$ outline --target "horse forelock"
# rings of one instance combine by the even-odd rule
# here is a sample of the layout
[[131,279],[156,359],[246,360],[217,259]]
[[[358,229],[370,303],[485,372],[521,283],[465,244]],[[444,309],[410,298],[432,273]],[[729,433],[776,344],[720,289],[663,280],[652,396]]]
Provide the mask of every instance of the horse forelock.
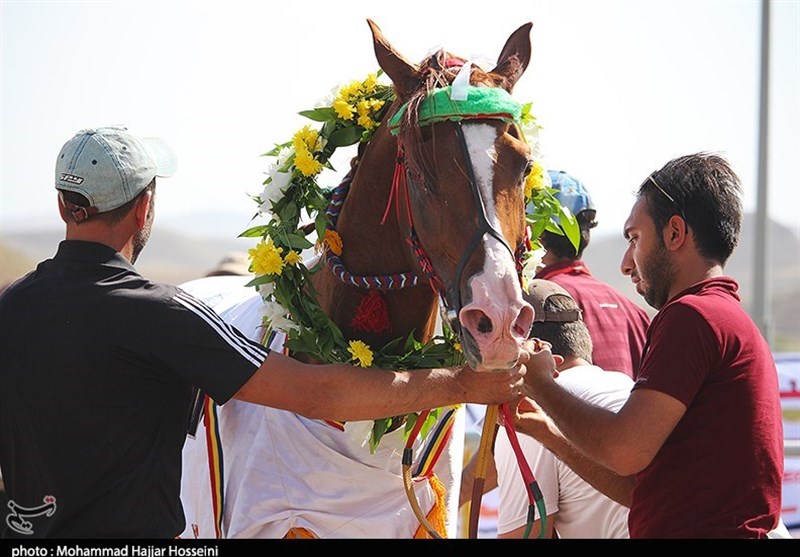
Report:
[[[451,85],[467,60],[463,58],[444,51],[440,49],[428,57],[420,63],[418,73],[422,79],[419,87],[406,99],[407,105],[403,118],[399,137],[404,149],[405,163],[413,173],[424,179],[430,179],[435,175],[431,157],[423,148],[422,130],[419,124],[419,111],[424,99],[437,89]],[[473,64],[470,68],[470,84],[478,86],[495,87],[497,82],[490,75]]]

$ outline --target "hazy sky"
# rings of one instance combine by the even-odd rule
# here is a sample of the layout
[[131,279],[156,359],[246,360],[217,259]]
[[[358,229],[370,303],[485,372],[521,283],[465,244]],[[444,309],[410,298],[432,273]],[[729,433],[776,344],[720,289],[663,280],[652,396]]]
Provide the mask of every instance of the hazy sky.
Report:
[[[586,183],[598,208],[599,232],[619,233],[633,201],[632,194],[643,178],[675,156],[703,150],[720,152],[730,160],[744,181],[746,210],[756,210],[761,4],[759,0],[623,1],[541,0],[474,2],[405,0],[401,3],[351,0],[347,2],[129,1],[2,1],[0,43],[2,49],[0,157],[0,231],[28,223],[57,222],[53,179],[54,159],[62,144],[81,128],[123,123],[138,134],[163,136],[179,154],[179,173],[159,188],[158,221],[212,211],[240,213],[242,224],[229,231],[232,237],[245,228],[256,206],[247,195],[259,193],[270,159],[259,156],[309,122],[296,113],[314,107],[332,88],[377,70],[367,19],[373,19],[393,44],[413,62],[440,46],[458,55],[495,61],[508,36],[523,23],[532,22],[533,60],[513,93],[520,102],[531,101],[544,129],[542,139],[547,166],[570,172]],[[769,216],[797,230],[800,225],[800,1],[772,0]],[[198,232],[209,225],[197,222]]]

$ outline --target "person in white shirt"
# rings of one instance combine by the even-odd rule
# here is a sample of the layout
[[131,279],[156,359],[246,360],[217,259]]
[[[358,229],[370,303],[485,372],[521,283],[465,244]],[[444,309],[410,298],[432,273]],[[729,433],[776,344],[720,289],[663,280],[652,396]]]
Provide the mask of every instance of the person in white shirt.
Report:
[[[566,290],[553,282],[536,278],[531,284],[525,299],[534,306],[535,314],[530,336],[550,343],[558,366],[558,383],[565,389],[588,402],[616,411],[627,399],[633,385],[632,379],[622,372],[604,370],[591,364],[592,340],[582,318],[579,306]],[[575,538],[628,538],[628,508],[612,500],[594,488],[563,462],[530,436],[519,434],[518,438],[521,450],[542,492],[546,516],[544,537]],[[500,428],[497,435],[494,454],[499,492],[498,538],[524,538],[527,529],[529,538],[540,537],[542,522],[538,509],[534,524],[528,525],[529,498],[515,453],[504,428]],[[529,409],[535,404],[529,398],[519,403]]]

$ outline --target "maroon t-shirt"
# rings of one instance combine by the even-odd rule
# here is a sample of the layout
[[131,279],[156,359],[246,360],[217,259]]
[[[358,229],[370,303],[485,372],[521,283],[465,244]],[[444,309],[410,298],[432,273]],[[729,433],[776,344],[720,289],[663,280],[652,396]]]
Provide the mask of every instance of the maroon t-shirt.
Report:
[[589,331],[593,344],[592,363],[607,371],[620,371],[635,379],[637,375],[650,317],[644,310],[616,289],[592,276],[583,261],[575,260],[570,262],[553,264],[545,267],[537,273],[536,278],[549,280],[558,284],[567,290],[582,310],[582,317]]
[[770,348],[752,320],[741,307],[737,283],[728,276],[701,281],[669,301],[652,321],[638,379],[633,389],[653,389],[673,397],[686,405],[686,412],[648,467],[636,475],[629,518],[630,536],[640,538],[686,538],[709,537],[722,538],[763,537],[777,525],[780,516],[783,467],[783,432],[777,372]]

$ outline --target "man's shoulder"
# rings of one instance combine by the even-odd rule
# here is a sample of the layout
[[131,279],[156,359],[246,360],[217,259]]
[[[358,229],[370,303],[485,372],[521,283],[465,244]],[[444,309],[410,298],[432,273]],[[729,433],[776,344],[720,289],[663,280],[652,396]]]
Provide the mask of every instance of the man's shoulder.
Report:
[[594,365],[582,365],[564,370],[557,379],[561,386],[580,398],[606,407],[616,405],[626,400],[635,382],[626,374],[618,371],[608,371]]

